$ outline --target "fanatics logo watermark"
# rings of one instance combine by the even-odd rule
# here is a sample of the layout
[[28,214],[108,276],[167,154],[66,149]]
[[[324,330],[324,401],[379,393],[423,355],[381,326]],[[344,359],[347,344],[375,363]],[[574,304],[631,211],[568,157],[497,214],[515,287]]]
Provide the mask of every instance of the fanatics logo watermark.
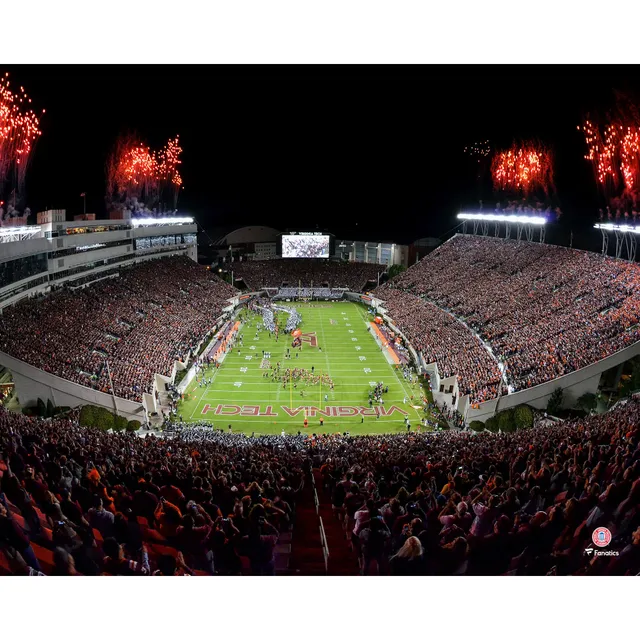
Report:
[[[605,527],[599,527],[592,532],[592,541],[595,546],[600,548],[608,546],[611,543],[612,537],[610,530]],[[619,556],[619,552],[612,550],[601,551],[588,546],[584,551],[586,555],[595,559],[602,556]]]
[[599,527],[595,529],[592,535],[592,542],[598,547],[605,547],[609,545],[611,541],[612,537],[610,530],[604,527]]

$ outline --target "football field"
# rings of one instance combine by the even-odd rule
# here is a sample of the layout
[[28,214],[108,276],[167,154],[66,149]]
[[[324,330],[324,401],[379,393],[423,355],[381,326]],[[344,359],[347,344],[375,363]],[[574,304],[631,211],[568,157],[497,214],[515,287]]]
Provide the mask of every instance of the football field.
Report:
[[[408,416],[412,431],[417,429],[424,417],[437,422],[436,414],[424,413],[421,399],[426,393],[421,385],[409,383],[374,337],[374,331],[369,329],[372,318],[364,306],[350,302],[282,303],[295,308],[301,313],[302,349],[292,348],[292,336],[281,332],[278,340],[263,329],[256,338],[257,326],[262,320],[260,315],[247,312],[238,333],[243,339],[243,346],[237,338],[233,350],[227,353],[218,369],[211,367],[205,376],[213,380],[205,387],[192,382],[177,409],[185,422],[207,421],[217,428],[259,435],[284,432],[332,433],[348,431],[353,434],[407,432],[405,416]],[[326,381],[315,384],[290,380],[288,370],[296,368],[310,372],[313,366],[313,375],[328,377],[333,383],[333,390]],[[369,391],[380,381],[388,391],[382,394],[383,403],[369,402]],[[285,382],[272,380],[269,362],[275,367],[278,361]],[[287,313],[279,312],[276,317],[280,326],[284,326]],[[287,348],[292,357],[286,359]]]

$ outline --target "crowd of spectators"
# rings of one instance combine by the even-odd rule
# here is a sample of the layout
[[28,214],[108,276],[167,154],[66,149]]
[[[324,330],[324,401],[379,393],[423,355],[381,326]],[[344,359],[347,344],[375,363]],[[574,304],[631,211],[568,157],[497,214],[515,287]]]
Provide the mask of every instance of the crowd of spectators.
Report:
[[91,575],[177,575],[198,574],[240,575],[244,556],[253,575],[274,574],[274,550],[281,532],[289,530],[293,519],[296,497],[303,483],[304,448],[297,438],[248,438],[197,426],[182,430],[171,440],[127,434],[108,434],[79,427],[73,419],[38,420],[0,410],[0,569],[18,574]]
[[472,402],[480,402],[494,398],[498,395],[501,381],[501,373],[497,363],[476,335],[456,319],[436,306],[416,296],[386,285],[374,291],[374,295],[384,301],[384,307],[393,321],[408,339],[415,350],[422,353],[426,363],[437,363],[440,378],[446,378],[454,375],[458,375],[458,388],[461,395],[469,394]]
[[[179,574],[240,574],[244,556],[254,575],[274,574],[274,550],[279,534],[294,522],[296,502],[306,474],[316,468],[360,560],[361,571],[409,575],[545,575],[549,574],[636,575],[640,570],[640,401],[628,400],[606,414],[503,434],[452,431],[350,437],[346,434],[248,437],[201,425],[180,429],[169,439],[83,429],[73,418],[42,420],[0,410],[0,570],[18,574],[94,575]],[[608,528],[612,537],[605,556],[594,553],[593,534],[599,526]]]
[[234,263],[233,267],[234,277],[243,279],[249,289],[254,290],[265,288],[279,288],[287,285],[292,288],[318,286],[333,288],[345,288],[355,292],[361,292],[368,282],[377,282],[377,275],[386,268],[384,265],[354,262],[342,262],[318,259],[290,258],[284,259],[258,260]]
[[235,290],[209,271],[182,255],[145,262],[121,271],[120,277],[102,280],[80,290],[59,289],[47,295],[22,300],[12,307],[4,309],[0,321],[0,350],[52,374],[107,393],[111,391],[108,373],[110,369],[114,393],[120,397],[140,402],[143,392],[151,393],[154,374],[170,375],[174,361],[185,359],[210,330]]
[[[456,236],[391,282],[391,286],[425,299],[452,313],[476,331],[504,364],[509,384],[515,391],[543,383],[598,361],[640,340],[640,269],[637,264],[603,257],[597,254],[537,243],[475,236]],[[378,293],[384,298],[384,286]]]
[[282,299],[295,299],[299,298],[314,299],[333,299],[338,300],[344,297],[344,289],[331,289],[327,287],[281,287],[272,297],[273,300]]
[[[505,434],[457,432],[356,437],[332,436],[318,439],[313,449],[313,465],[320,468],[324,485],[359,558],[362,574],[377,572],[395,575],[546,575],[553,574],[606,575],[638,575],[640,568],[640,403],[632,400],[608,414]],[[592,535],[599,526],[608,528],[613,538],[602,556],[594,552],[604,550],[593,544]]]

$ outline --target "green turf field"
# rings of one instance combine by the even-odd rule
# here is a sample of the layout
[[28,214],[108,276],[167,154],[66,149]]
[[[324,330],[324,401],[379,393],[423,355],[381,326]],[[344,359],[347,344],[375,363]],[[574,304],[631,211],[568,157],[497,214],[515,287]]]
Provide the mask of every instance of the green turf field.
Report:
[[[412,430],[418,426],[422,417],[437,420],[436,414],[424,414],[421,407],[416,410],[424,391],[419,385],[411,386],[389,361],[367,328],[371,318],[363,306],[350,302],[290,303],[301,312],[304,341],[301,350],[291,348],[292,336],[281,333],[278,341],[263,330],[256,339],[256,326],[262,317],[246,311],[240,333],[245,343],[240,348],[238,339],[232,352],[227,354],[219,369],[212,368],[208,374],[214,381],[207,387],[199,387],[196,381],[192,382],[177,410],[185,421],[210,421],[216,427],[249,433],[262,434],[287,432],[331,433],[348,431],[352,434],[406,432],[404,416],[408,415]],[[279,360],[281,368],[315,368],[314,374],[325,373],[335,382],[333,391],[326,385],[286,384],[262,377],[267,369],[261,368],[263,350],[270,352],[273,365]],[[368,392],[372,384],[378,381],[389,387],[389,391],[383,394],[384,405],[369,407]],[[286,314],[277,315],[278,324],[283,326]],[[291,360],[284,358],[287,348],[292,352]],[[309,425],[304,427],[305,415]],[[325,425],[319,425],[321,416]]]

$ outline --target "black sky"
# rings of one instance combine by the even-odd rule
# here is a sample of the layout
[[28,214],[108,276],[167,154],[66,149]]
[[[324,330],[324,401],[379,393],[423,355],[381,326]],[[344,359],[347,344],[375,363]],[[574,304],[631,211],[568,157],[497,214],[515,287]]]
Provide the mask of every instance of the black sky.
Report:
[[[105,160],[119,132],[136,130],[151,146],[161,146],[171,136],[179,133],[184,151],[182,170],[185,186],[177,208],[195,215],[205,228],[264,223],[281,229],[323,227],[339,236],[368,235],[371,239],[407,242],[422,236],[439,236],[455,225],[455,213],[478,202],[479,191],[474,168],[462,148],[475,140],[490,139],[493,147],[506,147],[514,140],[534,137],[551,146],[555,152],[557,199],[564,213],[558,235],[587,230],[600,203],[590,165],[584,159],[584,142],[576,127],[585,113],[613,105],[613,88],[638,94],[638,67],[474,67],[470,66],[362,67],[69,66],[7,67],[14,82],[24,85],[36,109],[47,108],[27,181],[27,202],[32,209],[67,208],[69,215],[82,212],[81,191],[87,191],[87,210],[104,217]],[[483,192],[486,203],[497,199],[485,185]]]

